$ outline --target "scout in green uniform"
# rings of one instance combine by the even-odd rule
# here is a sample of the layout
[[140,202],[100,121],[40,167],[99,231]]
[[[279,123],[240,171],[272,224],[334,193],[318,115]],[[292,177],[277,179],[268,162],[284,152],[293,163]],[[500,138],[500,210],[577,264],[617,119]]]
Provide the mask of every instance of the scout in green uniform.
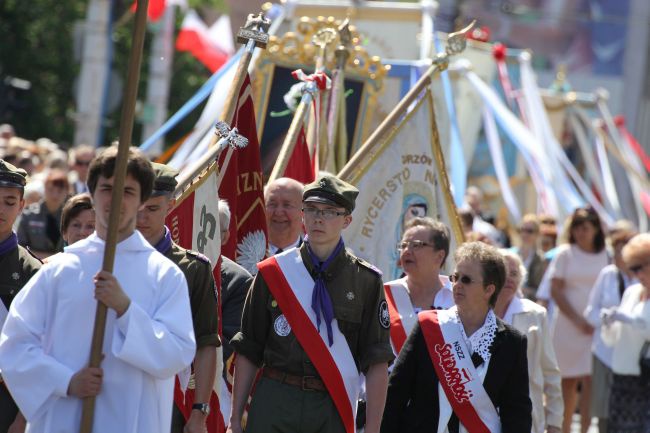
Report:
[[137,228],[152,246],[176,264],[183,272],[187,280],[189,292],[197,350],[193,365],[194,373],[195,398],[192,411],[187,423],[175,403],[172,422],[172,433],[186,433],[203,432],[209,409],[209,404],[211,393],[215,379],[217,356],[215,348],[221,344],[218,334],[218,312],[215,283],[210,262],[206,257],[196,252],[182,248],[172,241],[170,231],[165,225],[165,217],[175,204],[172,196],[177,184],[176,177],[179,173],[172,168],[161,164],[153,163],[155,175],[154,189],[152,194],[138,214]]
[[[317,296],[325,302],[314,308],[318,318],[320,310],[326,326],[331,326],[334,317],[348,345],[358,371],[365,374],[368,399],[366,433],[378,433],[385,399],[387,383],[387,364],[393,357],[389,339],[389,321],[380,272],[344,248],[340,232],[350,224],[358,189],[330,175],[325,175],[305,187],[303,194],[303,221],[308,235],[299,251],[303,265],[315,281],[314,291],[326,288]],[[322,378],[288,324],[260,271],[256,277],[246,299],[242,320],[242,330],[230,341],[238,355],[236,362],[233,393],[233,405],[229,429],[234,433],[242,431],[241,419],[245,403],[258,368],[263,368],[262,377],[255,390],[247,420],[246,432],[279,432],[314,433],[345,432],[344,425]]]
[[[25,170],[16,167],[0,159],[0,270],[0,329],[4,323],[11,303],[18,292],[37,271],[41,267],[41,262],[30,254],[27,250],[18,244],[17,236],[12,227],[16,219],[23,209],[24,205],[23,197],[27,174]],[[0,433],[6,432],[14,422],[17,428],[20,424],[24,430],[25,422],[4,384],[0,377]]]

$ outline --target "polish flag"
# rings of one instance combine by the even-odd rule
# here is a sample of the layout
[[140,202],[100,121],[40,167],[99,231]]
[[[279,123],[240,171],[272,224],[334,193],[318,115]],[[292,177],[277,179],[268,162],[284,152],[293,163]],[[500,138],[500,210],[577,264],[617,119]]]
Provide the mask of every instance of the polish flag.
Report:
[[211,28],[208,28],[195,11],[191,9],[186,13],[176,41],[176,48],[180,51],[188,51],[208,68],[212,73],[218,70],[228,59],[234,51],[234,46],[231,33],[229,20],[227,16],[220,17]]
[[304,184],[310,183],[314,181],[316,176],[315,158],[311,157],[310,152],[305,133],[304,126],[302,127],[299,133],[295,147],[286,167],[283,176],[294,179]]
[[[166,0],[149,0],[147,13],[150,21],[154,22],[160,19],[164,13],[166,6]],[[135,0],[130,9],[131,12],[134,13],[136,12],[137,4],[137,0]]]

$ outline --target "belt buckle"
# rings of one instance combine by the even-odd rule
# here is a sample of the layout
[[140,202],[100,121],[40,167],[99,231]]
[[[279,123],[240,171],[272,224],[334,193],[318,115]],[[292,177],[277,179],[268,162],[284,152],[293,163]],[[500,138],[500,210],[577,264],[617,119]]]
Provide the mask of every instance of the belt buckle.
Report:
[[302,376],[301,381],[301,389],[304,391],[312,391],[310,392],[317,391],[312,387],[313,388],[308,388],[307,385],[306,380],[310,379],[314,379],[317,377],[313,376]]

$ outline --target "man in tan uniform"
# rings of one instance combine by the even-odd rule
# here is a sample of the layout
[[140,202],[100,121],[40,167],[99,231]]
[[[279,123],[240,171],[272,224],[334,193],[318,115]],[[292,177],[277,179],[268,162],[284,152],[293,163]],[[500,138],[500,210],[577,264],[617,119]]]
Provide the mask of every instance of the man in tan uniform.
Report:
[[206,257],[196,252],[184,249],[172,241],[170,231],[165,225],[165,217],[175,204],[172,195],[177,184],[176,177],[179,173],[172,168],[161,164],[153,163],[155,175],[154,188],[152,194],[138,214],[137,228],[152,246],[176,264],[185,275],[188,285],[197,350],[193,364],[193,372],[195,391],[195,399],[189,419],[185,420],[175,403],[172,420],[172,433],[203,433],[206,420],[210,410],[209,402],[215,379],[217,358],[216,347],[220,345],[218,333],[218,313],[216,289],[210,262]]
[[[247,296],[242,319],[242,330],[230,341],[237,354],[233,391],[233,405],[229,428],[233,433],[242,432],[241,417],[257,369],[262,368],[262,377],[255,389],[247,421],[246,432],[254,433],[275,431],[308,433],[351,432],[357,396],[349,394],[342,400],[332,392],[335,381],[323,377],[327,367],[323,367],[318,356],[314,357],[311,342],[300,336],[302,327],[313,329],[321,347],[330,351],[337,343],[337,336],[342,335],[353,365],[352,382],[364,372],[368,397],[366,433],[378,432],[385,399],[387,383],[387,364],[393,357],[389,339],[389,320],[380,272],[370,264],[356,257],[344,247],[340,232],[350,224],[358,189],[330,175],[325,175],[305,187],[303,194],[303,219],[308,235],[302,245],[265,260],[258,265],[260,269]],[[282,298],[273,295],[279,290],[267,280],[266,267],[289,257],[297,263],[297,272],[311,276],[306,281],[314,287],[301,285],[301,291],[307,290],[312,303],[303,310],[309,315],[315,313],[319,324],[304,322],[304,326],[295,326],[290,309],[282,306]],[[352,407],[347,416],[336,401]],[[327,329],[327,336],[317,334],[322,329]],[[344,368],[335,368],[342,377]]]

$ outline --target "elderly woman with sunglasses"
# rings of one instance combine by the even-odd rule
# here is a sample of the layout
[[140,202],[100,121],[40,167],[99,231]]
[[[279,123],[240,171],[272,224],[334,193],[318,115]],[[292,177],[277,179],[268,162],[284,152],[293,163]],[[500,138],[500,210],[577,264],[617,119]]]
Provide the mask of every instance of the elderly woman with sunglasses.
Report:
[[449,253],[450,237],[449,228],[441,222],[429,217],[415,217],[408,222],[401,240],[397,246],[399,254],[399,265],[406,275],[402,278],[386,283],[384,287],[391,323],[391,342],[395,355],[399,353],[407,337],[417,321],[417,313],[424,310],[437,309],[446,309],[452,307],[454,303],[451,285],[448,277],[440,274]]
[[417,322],[399,354],[390,378],[381,431],[385,433],[470,433],[483,432],[522,433],[531,431],[532,422],[526,349],[526,337],[496,317],[492,309],[506,278],[504,259],[497,249],[479,242],[470,242],[461,246],[454,255],[456,265],[454,274],[450,276],[456,306],[448,310],[430,310],[419,313]]
[[642,375],[641,358],[649,355],[642,353],[646,342],[650,341],[650,267],[650,234],[644,233],[634,237],[623,247],[622,254],[627,269],[640,281],[625,290],[620,306],[606,310],[601,313],[603,322],[602,335],[604,342],[613,348],[611,365],[613,373],[612,389],[609,400],[608,433],[650,432],[650,371]]
[[533,420],[532,433],[560,433],[562,424],[563,410],[563,404],[561,388],[561,377],[552,343],[546,308],[522,297],[521,289],[526,278],[526,269],[519,255],[511,250],[502,250],[506,265],[507,275],[505,284],[498,297],[494,309],[495,314],[506,323],[512,326],[528,337],[527,353],[530,395],[533,406],[532,416]]

